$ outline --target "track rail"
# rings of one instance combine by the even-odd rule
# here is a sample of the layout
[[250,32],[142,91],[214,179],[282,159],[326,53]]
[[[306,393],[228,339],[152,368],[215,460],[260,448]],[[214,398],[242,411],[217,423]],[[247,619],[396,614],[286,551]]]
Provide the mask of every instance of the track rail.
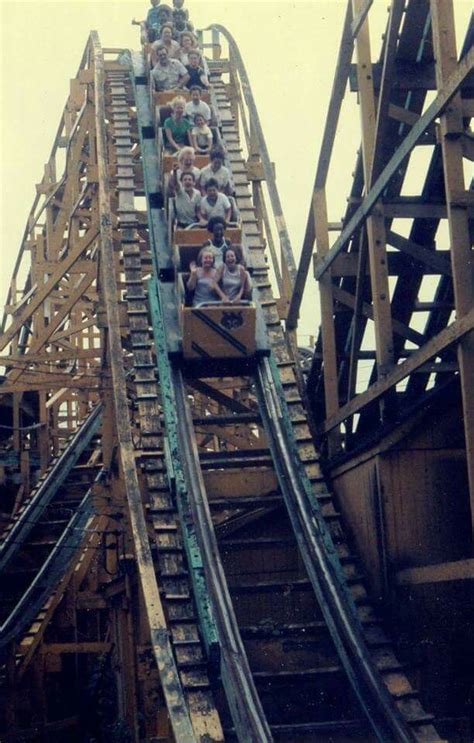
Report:
[[51,464],[49,469],[41,478],[37,486],[31,495],[16,514],[15,518],[5,531],[0,547],[0,573],[5,568],[25,541],[48,505],[53,499],[84,451],[90,444],[100,425],[102,405],[98,404],[72,436],[66,448]]
[[[87,530],[93,526],[94,512],[92,500],[94,491],[92,486],[87,491],[41,568],[7,617],[0,626],[0,649],[4,648],[8,643],[19,638],[36,616],[50,595],[60,583],[70,566],[74,562],[84,540],[87,536]],[[105,470],[101,469],[95,480],[98,485],[105,474]]]
[[398,710],[370,656],[356,610],[344,580],[340,562],[317,501],[313,496],[311,485],[301,465],[296,447],[277,368],[273,359],[261,361],[257,374],[260,409],[270,443],[274,463],[285,503],[306,569],[345,671],[377,738],[381,741],[395,740],[407,743],[416,739]]
[[[129,413],[125,371],[122,362],[123,354],[117,298],[118,290],[114,262],[113,228],[107,153],[105,94],[106,79],[103,55],[97,33],[93,32],[91,36],[94,59],[94,86],[99,182],[101,281],[105,301],[108,330],[108,357],[113,383],[113,403],[121,469],[125,484],[130,523],[133,536],[139,576],[143,592],[147,617],[149,623],[152,645],[175,738],[186,743],[196,740],[189,715],[170,643],[169,634],[156,579],[139,484]],[[122,84],[117,89],[117,103],[123,101]],[[125,213],[122,226],[126,229],[127,224]]]

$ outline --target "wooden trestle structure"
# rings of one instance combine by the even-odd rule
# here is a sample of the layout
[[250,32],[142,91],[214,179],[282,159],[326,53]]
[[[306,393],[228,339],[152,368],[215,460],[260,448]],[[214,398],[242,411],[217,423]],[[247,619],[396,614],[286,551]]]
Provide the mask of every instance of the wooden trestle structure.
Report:
[[[220,141],[233,176],[245,250],[253,280],[260,350],[253,358],[184,363],[180,351],[177,284],[179,246],[168,221],[163,163],[145,53],[103,47],[92,31],[70,92],[23,236],[1,328],[0,451],[2,539],[0,549],[0,740],[51,743],[93,741],[327,741],[472,741],[473,627],[469,600],[473,577],[472,530],[474,507],[474,368],[472,228],[473,192],[465,186],[463,168],[474,156],[468,124],[474,107],[474,23],[469,26],[460,54],[456,50],[452,0],[393,0],[379,62],[372,65],[368,26],[371,1],[349,0],[300,265],[295,264],[270,161],[246,71],[236,43],[225,28],[215,25],[200,34],[212,85],[211,102]],[[329,222],[325,189],[340,107],[348,82],[359,97],[363,137],[347,211],[340,225]],[[300,366],[296,343],[297,318],[316,241],[315,276],[320,280],[321,334],[307,375]],[[401,193],[411,154],[420,145],[432,150],[420,196]],[[361,362],[373,362],[368,384],[361,383]],[[434,242],[443,219],[450,231]],[[331,247],[329,230],[340,232]],[[410,219],[408,232],[397,225]]]

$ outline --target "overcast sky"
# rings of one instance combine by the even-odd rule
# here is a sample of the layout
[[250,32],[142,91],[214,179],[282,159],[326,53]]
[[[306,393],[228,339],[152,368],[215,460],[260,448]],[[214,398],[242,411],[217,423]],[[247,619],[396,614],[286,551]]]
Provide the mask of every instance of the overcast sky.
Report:
[[[0,54],[2,87],[1,106],[1,168],[2,176],[0,226],[0,300],[3,304],[28,213],[35,195],[35,183],[40,182],[68,93],[69,79],[74,77],[90,30],[97,29],[103,46],[138,48],[139,42],[138,28],[130,25],[131,18],[144,18],[150,4],[135,2],[80,0],[39,1],[0,0],[2,49]],[[237,40],[248,71],[271,158],[276,164],[277,181],[295,255],[299,255],[334,72],[346,2],[342,0],[313,0],[309,2],[235,0],[231,2],[187,0],[186,6],[197,29],[215,21],[225,25]],[[358,113],[354,94],[347,93],[337,143],[328,194],[330,221],[339,221],[344,211],[357,149],[360,141]],[[382,33],[386,23],[388,1],[375,0],[371,17],[372,60],[378,59]],[[302,334],[315,333],[320,309],[314,288],[307,293],[300,330]],[[459,47],[471,8],[470,0],[456,0]]]

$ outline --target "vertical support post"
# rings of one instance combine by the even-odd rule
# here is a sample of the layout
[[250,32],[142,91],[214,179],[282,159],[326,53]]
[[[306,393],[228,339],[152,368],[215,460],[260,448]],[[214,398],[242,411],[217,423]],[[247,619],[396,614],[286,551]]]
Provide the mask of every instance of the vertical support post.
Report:
[[[367,232],[375,332],[377,369],[379,378],[385,376],[393,365],[393,341],[386,247],[386,238],[383,211],[376,205],[367,220]],[[363,166],[366,189],[370,186],[372,168],[375,146],[376,120],[376,111],[373,84],[369,29],[368,18],[366,18],[358,33],[356,41],[357,59],[357,74],[359,90],[362,137]],[[352,0],[353,14],[355,18],[362,7],[362,0]],[[382,402],[381,416],[384,414],[384,403]]]
[[[459,91],[451,100],[440,119],[440,131],[447,213],[449,224],[450,250],[456,313],[458,320],[470,311],[474,303],[474,252],[471,247],[468,218],[468,205],[462,161],[463,155],[461,137],[464,130],[463,123],[461,95]],[[469,482],[472,526],[474,533],[474,331],[462,337],[458,347],[458,355],[463,411],[467,466]],[[436,62],[436,74],[437,88],[441,89],[457,64],[457,58],[453,0],[430,0],[432,23],[433,42]]]
[[[337,359],[334,321],[334,314],[331,269],[328,269],[323,275],[319,282],[321,314],[321,329],[323,356],[324,386],[326,418],[330,417],[338,412],[339,406]],[[329,250],[329,237],[326,193],[324,188],[317,188],[313,194],[313,215],[317,254],[317,258],[323,258]],[[337,427],[328,434],[328,456],[334,456],[340,448],[340,429]]]
[[212,29],[212,47],[213,59],[216,60],[220,59],[221,55],[220,34],[216,29]]

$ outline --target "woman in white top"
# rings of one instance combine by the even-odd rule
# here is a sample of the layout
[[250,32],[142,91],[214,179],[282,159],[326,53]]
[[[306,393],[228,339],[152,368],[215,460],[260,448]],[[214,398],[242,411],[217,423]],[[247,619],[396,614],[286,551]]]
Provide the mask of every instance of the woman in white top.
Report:
[[200,113],[196,113],[194,117],[194,125],[190,133],[191,143],[197,153],[202,154],[207,154],[210,152],[212,144],[212,131],[206,123],[204,116]]
[[179,58],[183,65],[189,65],[189,58],[188,56],[190,51],[195,51],[199,52],[196,40],[194,36],[191,32],[183,31],[180,36]]
[[221,298],[225,302],[238,303],[245,299],[250,299],[251,295],[251,286],[249,274],[241,264],[241,257],[238,248],[228,247],[223,250],[223,264],[217,269],[216,282],[225,296]]
[[176,192],[176,184],[181,182],[182,176],[186,173],[192,173],[194,177],[195,186],[199,179],[200,173],[200,169],[194,165],[195,159],[194,147],[186,146],[180,150],[177,156],[177,169],[173,167],[168,187],[168,192],[170,196],[174,195]]

